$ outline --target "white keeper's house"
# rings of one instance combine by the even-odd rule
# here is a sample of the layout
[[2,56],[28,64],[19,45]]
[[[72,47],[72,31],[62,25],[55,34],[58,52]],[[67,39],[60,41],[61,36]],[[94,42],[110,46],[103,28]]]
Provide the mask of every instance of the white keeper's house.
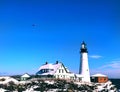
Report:
[[75,78],[75,74],[70,72],[64,65],[63,63],[56,61],[56,63],[52,64],[51,64],[47,62],[39,68],[39,70],[36,74],[42,77],[50,77],[62,79],[70,79],[74,80]]
[[81,45],[80,52],[80,63],[79,74],[76,74],[71,72],[65,67],[63,63],[56,61],[56,63],[52,64],[51,64],[47,62],[39,68],[38,72],[35,74],[41,77],[49,77],[59,79],[57,78],[62,79],[67,79],[80,81],[85,82],[90,82],[90,75],[89,71],[88,58],[88,52],[86,46],[87,45],[83,42]]

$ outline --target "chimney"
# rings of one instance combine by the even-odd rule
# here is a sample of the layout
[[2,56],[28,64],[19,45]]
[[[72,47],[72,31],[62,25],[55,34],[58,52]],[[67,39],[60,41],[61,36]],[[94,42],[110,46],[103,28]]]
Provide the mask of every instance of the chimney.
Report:
[[47,60],[45,64],[48,64]]
[[56,61],[56,64],[58,64],[58,61]]

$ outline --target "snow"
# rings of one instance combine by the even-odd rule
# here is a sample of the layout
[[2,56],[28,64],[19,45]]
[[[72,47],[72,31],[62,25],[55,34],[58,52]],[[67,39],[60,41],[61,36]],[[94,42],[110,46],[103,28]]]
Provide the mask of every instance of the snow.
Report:
[[68,68],[66,66],[65,68],[68,73],[70,72]]
[[19,84],[22,84],[31,83],[31,81],[27,81],[29,80],[25,81],[20,81]]
[[3,92],[8,91],[2,88],[0,88],[0,92]]
[[46,73],[40,74],[43,75],[54,75],[59,67],[63,64],[59,63],[57,64],[48,64],[42,65],[39,69],[39,71],[43,69],[51,69],[53,70],[49,71]]
[[4,79],[4,81],[0,81],[0,84],[6,84],[12,81],[13,82],[16,84],[20,83],[19,82],[19,81],[13,78],[9,77],[0,77],[0,79]]
[[56,83],[53,81],[45,81],[45,83],[52,84]]
[[107,75],[99,74],[94,74],[96,75],[92,75],[92,77],[107,77]]
[[26,73],[25,74],[20,77],[30,78],[29,77],[31,76]]
[[81,78],[84,76],[80,74],[76,74],[76,77]]
[[53,65],[51,64],[44,64],[46,65],[42,65],[39,69],[39,70],[44,69],[53,69]]

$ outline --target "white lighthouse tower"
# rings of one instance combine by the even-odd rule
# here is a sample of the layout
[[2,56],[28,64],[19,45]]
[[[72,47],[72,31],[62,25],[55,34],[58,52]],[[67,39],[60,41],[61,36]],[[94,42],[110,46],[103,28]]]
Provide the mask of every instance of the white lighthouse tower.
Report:
[[85,42],[83,41],[81,45],[81,49],[80,54],[81,55],[80,58],[80,65],[79,74],[81,74],[83,78],[82,79],[83,82],[90,82],[90,75],[88,61],[88,53]]

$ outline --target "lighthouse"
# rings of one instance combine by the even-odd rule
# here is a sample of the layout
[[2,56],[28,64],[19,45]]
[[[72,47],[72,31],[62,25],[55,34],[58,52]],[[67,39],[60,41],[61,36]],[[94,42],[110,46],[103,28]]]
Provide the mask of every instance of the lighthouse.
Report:
[[90,75],[89,71],[88,58],[88,53],[86,45],[84,41],[83,41],[81,45],[80,54],[80,63],[79,74],[82,75],[82,81],[85,82],[90,82]]

